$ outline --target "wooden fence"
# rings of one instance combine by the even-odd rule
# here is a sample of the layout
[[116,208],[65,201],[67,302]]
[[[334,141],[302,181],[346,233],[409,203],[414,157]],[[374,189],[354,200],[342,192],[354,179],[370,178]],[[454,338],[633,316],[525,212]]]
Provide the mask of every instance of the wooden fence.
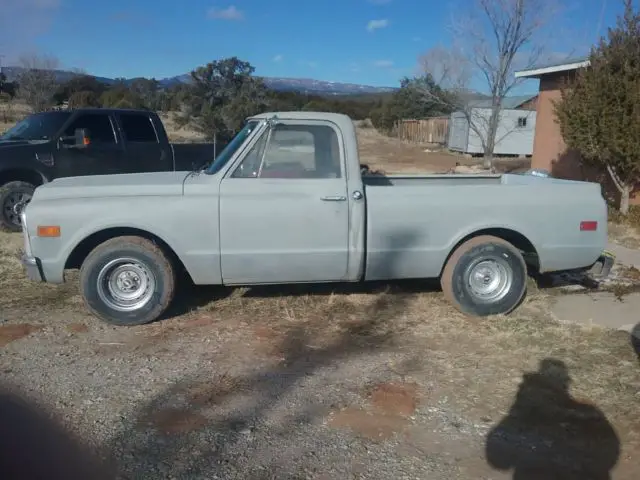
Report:
[[400,139],[415,143],[424,143],[445,144],[447,140],[449,117],[437,117],[419,120],[407,119],[398,121],[395,126],[395,134]]

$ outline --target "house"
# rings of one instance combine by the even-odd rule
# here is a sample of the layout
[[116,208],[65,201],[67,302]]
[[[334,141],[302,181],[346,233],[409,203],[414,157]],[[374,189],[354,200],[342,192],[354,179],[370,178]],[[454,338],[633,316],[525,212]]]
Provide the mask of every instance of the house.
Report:
[[545,169],[562,177],[578,179],[582,174],[577,158],[565,159],[566,149],[559,126],[556,122],[555,109],[553,102],[561,98],[560,88],[565,81],[570,80],[577,70],[589,66],[589,61],[584,58],[576,58],[553,64],[536,67],[528,70],[519,71],[515,73],[516,78],[540,79],[537,107],[537,118],[533,149],[532,168]]
[[[494,154],[499,155],[532,155],[536,118],[537,94],[531,95],[507,97],[503,99],[496,139]],[[447,145],[450,150],[472,154],[484,154],[481,135],[486,138],[487,125],[491,114],[491,99],[469,100],[467,111],[453,112],[450,117]]]
[[[608,175],[584,164],[577,153],[568,150],[563,140],[559,125],[556,121],[554,101],[560,100],[562,85],[573,78],[578,70],[589,67],[590,63],[587,58],[583,57],[515,72],[517,78],[539,79],[539,90],[537,108],[537,116],[532,161],[532,168],[548,170],[555,177],[567,179],[592,181],[602,183],[604,195],[615,200],[619,194]],[[640,205],[640,190],[635,189],[630,198],[630,204]]]

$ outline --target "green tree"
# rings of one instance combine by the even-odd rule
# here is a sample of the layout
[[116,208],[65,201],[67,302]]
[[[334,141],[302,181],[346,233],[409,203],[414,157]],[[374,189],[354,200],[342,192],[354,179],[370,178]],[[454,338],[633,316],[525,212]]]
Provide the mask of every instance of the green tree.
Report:
[[628,214],[630,193],[640,181],[640,88],[640,13],[634,10],[632,0],[624,0],[624,14],[618,18],[616,26],[608,30],[607,38],[602,38],[592,50],[589,58],[590,66],[577,73],[574,79],[563,87],[560,101],[555,106],[559,125],[567,147],[578,152],[584,161],[607,171],[620,193],[620,213]]
[[99,98],[99,103],[106,108],[125,108],[142,109],[147,108],[142,98],[137,94],[131,90],[123,83],[117,83],[103,93]]
[[101,105],[100,99],[96,93],[92,91],[79,91],[81,92],[76,92],[71,95],[68,100],[68,104],[70,108],[100,107]]
[[401,79],[400,88],[385,102],[371,113],[371,120],[375,127],[384,132],[390,132],[397,121],[410,118],[421,119],[439,116],[451,113],[455,106],[454,95],[439,87],[429,73],[423,76],[411,78],[406,77]]
[[253,76],[255,69],[249,62],[242,61],[236,57],[231,57],[220,60],[216,60],[198,68],[191,72],[192,84],[184,105],[183,119],[187,117],[194,117],[196,128],[208,138],[216,137],[223,140],[227,140],[241,128],[243,122],[246,117],[266,110],[269,106],[269,98],[268,91],[261,78]]
[[60,85],[54,95],[54,99],[59,105],[65,101],[70,101],[71,97],[81,92],[90,92],[94,94],[95,98],[98,98],[101,94],[107,90],[108,86],[97,80],[94,76],[82,74],[73,77],[66,82]]

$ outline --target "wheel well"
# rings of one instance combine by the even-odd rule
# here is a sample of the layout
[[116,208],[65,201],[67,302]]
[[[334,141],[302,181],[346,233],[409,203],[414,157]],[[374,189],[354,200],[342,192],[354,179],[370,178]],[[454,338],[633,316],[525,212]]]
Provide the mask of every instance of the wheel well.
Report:
[[490,228],[476,231],[462,238],[450,251],[441,269],[441,273],[452,254],[464,243],[472,238],[483,235],[489,235],[497,237],[510,243],[523,254],[524,258],[530,273],[534,274],[539,271],[539,263],[538,254],[534,246],[525,236],[518,232],[510,229],[502,228]]
[[83,240],[75,247],[69,256],[65,264],[65,269],[79,269],[84,261],[93,249],[104,242],[113,238],[124,236],[136,236],[144,238],[151,241],[162,249],[174,266],[178,267],[188,274],[188,272],[180,259],[174,251],[166,242],[156,235],[144,230],[127,227],[116,227],[107,229],[94,233]]
[[43,184],[45,180],[42,175],[38,172],[34,170],[26,169],[11,169],[0,172],[0,186],[13,181],[21,181],[29,183],[37,187]]

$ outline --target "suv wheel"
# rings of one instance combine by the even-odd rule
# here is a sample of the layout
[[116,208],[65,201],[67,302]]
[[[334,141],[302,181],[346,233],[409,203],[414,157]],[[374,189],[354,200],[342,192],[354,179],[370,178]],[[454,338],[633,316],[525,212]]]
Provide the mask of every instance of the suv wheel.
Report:
[[25,207],[31,199],[35,190],[35,186],[29,183],[20,181],[13,181],[3,185],[0,189],[0,225],[4,231],[17,232],[22,230],[20,215]]

